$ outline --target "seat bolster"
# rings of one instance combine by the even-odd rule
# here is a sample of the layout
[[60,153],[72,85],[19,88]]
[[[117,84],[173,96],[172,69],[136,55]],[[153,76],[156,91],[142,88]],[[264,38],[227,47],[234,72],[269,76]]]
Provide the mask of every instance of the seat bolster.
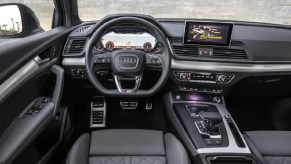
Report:
[[100,130],[92,132],[91,144],[90,149],[90,156],[165,156],[165,151],[163,137],[163,133],[160,131],[149,130],[133,129],[115,129],[113,130]]
[[263,156],[262,155],[251,140],[247,135],[243,134],[243,136],[249,147],[252,153],[261,163],[266,164],[266,162]]
[[181,143],[173,134],[167,133],[164,137],[166,150],[167,164],[190,164],[190,161],[187,153],[184,147]]
[[245,133],[261,153],[264,156],[291,156],[291,132],[287,131],[252,131],[248,132],[245,132]]
[[83,135],[79,137],[79,138],[74,144],[70,151],[66,161],[66,164],[88,164],[89,156],[90,139],[90,135],[88,134],[83,134]]

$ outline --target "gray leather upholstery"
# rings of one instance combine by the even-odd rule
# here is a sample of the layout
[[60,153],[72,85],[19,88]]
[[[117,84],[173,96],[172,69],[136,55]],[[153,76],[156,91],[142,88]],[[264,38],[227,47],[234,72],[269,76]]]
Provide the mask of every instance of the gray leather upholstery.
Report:
[[70,151],[67,159],[66,164],[87,164],[88,162],[89,151],[90,141],[90,135],[88,134],[83,134],[74,144]]
[[258,158],[262,160],[261,156],[262,158],[263,156],[264,163],[273,164],[291,164],[291,132],[283,131],[254,131],[250,132],[245,132],[246,136],[246,140],[249,144],[254,146],[250,146],[255,153]]
[[144,155],[156,155],[163,156],[165,155],[164,140],[163,133],[160,131],[143,130],[131,129],[118,129],[114,130],[101,130],[92,132],[92,138],[90,150],[90,155],[109,155],[113,156],[118,155],[137,155],[135,156]]
[[166,159],[165,157],[157,156],[108,156],[102,157],[102,156],[100,157],[90,157],[89,162],[90,160],[89,164],[166,164]]
[[75,143],[72,148],[69,154],[66,163],[67,164],[134,164],[190,164],[190,161],[188,157],[187,153],[183,146],[177,139],[174,135],[170,134],[163,135],[163,133],[159,131],[146,130],[121,129],[117,130],[100,130],[92,132],[92,135],[86,134],[82,135]]
[[169,133],[165,135],[165,140],[166,152],[166,156],[168,160],[167,164],[176,164],[181,163],[183,164],[190,163],[189,160],[187,153],[184,148],[182,144],[179,142],[175,136]]
[[266,156],[265,159],[268,164],[291,164],[291,157],[283,157],[277,156],[279,157],[275,156]]

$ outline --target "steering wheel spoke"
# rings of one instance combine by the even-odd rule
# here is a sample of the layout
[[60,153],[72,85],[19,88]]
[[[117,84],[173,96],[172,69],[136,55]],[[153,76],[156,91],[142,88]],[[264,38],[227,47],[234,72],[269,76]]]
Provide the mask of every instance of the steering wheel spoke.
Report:
[[[116,75],[114,75],[114,80],[116,84],[117,88],[120,93],[136,93],[138,90],[140,86],[143,76],[143,75],[136,76],[132,78],[126,78]],[[134,81],[134,83],[135,83],[133,88],[130,89],[126,89],[122,87],[122,81]]]

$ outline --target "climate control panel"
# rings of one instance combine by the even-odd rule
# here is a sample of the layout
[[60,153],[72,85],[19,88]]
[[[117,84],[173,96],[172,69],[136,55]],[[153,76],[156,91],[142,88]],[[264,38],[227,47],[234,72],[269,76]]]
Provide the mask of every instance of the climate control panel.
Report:
[[199,83],[214,84],[225,84],[229,83],[233,80],[235,76],[234,74],[224,73],[202,73],[183,71],[175,71],[173,72],[175,77],[178,81],[193,82]]

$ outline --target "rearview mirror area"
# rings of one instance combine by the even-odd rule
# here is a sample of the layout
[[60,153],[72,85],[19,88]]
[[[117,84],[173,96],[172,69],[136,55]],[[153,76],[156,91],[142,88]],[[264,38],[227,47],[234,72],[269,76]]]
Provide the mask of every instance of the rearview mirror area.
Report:
[[10,36],[20,34],[18,33],[22,33],[23,29],[23,27],[21,15],[19,7],[16,5],[2,5],[4,6],[0,6],[0,37]]

